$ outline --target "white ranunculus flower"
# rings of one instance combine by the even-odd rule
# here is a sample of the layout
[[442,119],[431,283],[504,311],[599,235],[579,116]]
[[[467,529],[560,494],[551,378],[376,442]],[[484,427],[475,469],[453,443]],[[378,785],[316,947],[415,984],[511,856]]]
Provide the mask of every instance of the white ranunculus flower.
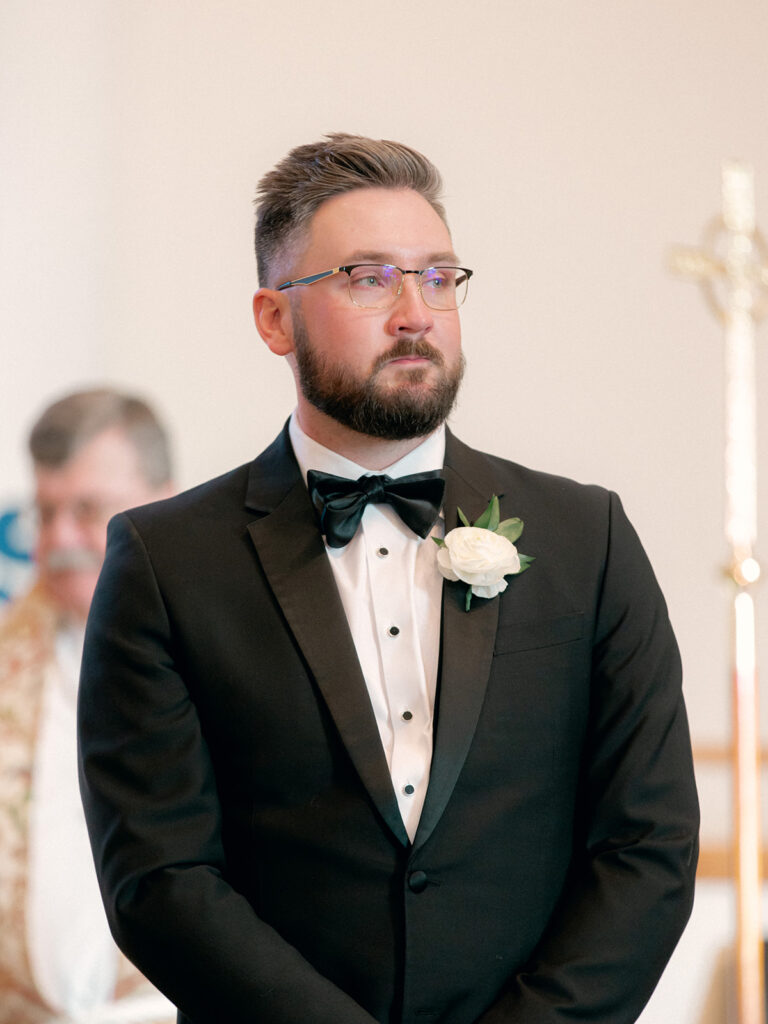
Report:
[[444,577],[452,581],[460,580],[470,585],[473,595],[484,598],[491,598],[504,591],[508,585],[503,576],[520,573],[521,569],[520,559],[516,548],[507,538],[488,529],[472,527],[460,527],[451,531],[445,536],[444,545],[439,548],[437,558],[439,570]]

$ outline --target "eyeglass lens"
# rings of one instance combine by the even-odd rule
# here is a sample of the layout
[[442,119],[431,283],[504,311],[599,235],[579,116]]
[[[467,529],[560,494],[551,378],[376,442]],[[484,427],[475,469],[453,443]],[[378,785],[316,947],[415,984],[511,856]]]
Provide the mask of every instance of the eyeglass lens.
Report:
[[[386,265],[367,265],[357,267],[349,272],[349,290],[352,300],[356,305],[366,308],[382,308],[392,305],[399,294],[404,275],[397,267]],[[422,271],[418,274],[422,298],[428,307],[439,310],[454,309],[461,305],[467,295],[468,275],[459,268],[449,267],[434,267]]]

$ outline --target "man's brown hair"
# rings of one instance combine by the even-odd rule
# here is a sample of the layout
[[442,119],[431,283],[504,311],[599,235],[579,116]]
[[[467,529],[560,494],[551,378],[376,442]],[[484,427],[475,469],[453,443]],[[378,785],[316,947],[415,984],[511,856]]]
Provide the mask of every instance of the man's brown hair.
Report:
[[296,147],[258,182],[256,197],[257,217],[255,232],[255,244],[259,281],[262,286],[273,287],[279,282],[272,280],[281,258],[289,247],[306,228],[320,205],[330,198],[361,188],[411,189],[421,194],[446,224],[445,210],[440,200],[442,181],[437,168],[423,155],[404,144],[344,133],[331,133],[318,142]]
[[169,482],[171,475],[171,459],[168,437],[164,428],[153,411],[143,399],[107,388],[99,388],[74,392],[63,397],[46,408],[33,426],[29,438],[29,450],[35,464],[51,468],[61,468],[86,444],[107,429],[117,428],[123,431],[136,450],[141,471],[149,486],[159,487]]

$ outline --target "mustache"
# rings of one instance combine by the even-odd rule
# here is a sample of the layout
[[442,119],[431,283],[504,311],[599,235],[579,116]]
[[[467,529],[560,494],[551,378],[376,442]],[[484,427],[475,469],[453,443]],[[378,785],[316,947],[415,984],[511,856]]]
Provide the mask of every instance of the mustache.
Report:
[[407,358],[422,358],[430,361],[441,368],[446,364],[442,352],[424,340],[411,340],[403,338],[398,340],[389,350],[378,357],[375,362],[373,368],[374,373],[380,369],[390,361],[394,359]]
[[43,567],[49,571],[54,572],[81,571],[97,570],[101,568],[103,558],[98,553],[84,548],[75,548],[73,549],[56,549],[48,553],[43,562]]

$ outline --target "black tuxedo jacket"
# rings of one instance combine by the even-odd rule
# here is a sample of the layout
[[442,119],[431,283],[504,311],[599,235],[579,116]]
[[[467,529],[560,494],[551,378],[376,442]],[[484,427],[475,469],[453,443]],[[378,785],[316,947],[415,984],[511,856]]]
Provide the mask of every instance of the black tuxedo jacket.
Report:
[[502,517],[519,516],[526,522],[520,549],[537,560],[500,597],[463,606],[464,584],[445,583],[433,762],[426,802],[413,845],[404,831],[364,681],[308,495],[285,432],[253,463],[175,498],[116,517],[88,626],[80,696],[81,776],[95,860],[112,929],[122,949],[180,1008],[179,1020],[202,1024],[473,1024],[630,1023],[643,1007],[688,917],[693,890],[698,815],[677,650],[664,603],[647,559],[615,496],[473,451],[449,435],[445,462],[447,529],[456,524],[457,505],[474,520],[494,493],[501,496]]

